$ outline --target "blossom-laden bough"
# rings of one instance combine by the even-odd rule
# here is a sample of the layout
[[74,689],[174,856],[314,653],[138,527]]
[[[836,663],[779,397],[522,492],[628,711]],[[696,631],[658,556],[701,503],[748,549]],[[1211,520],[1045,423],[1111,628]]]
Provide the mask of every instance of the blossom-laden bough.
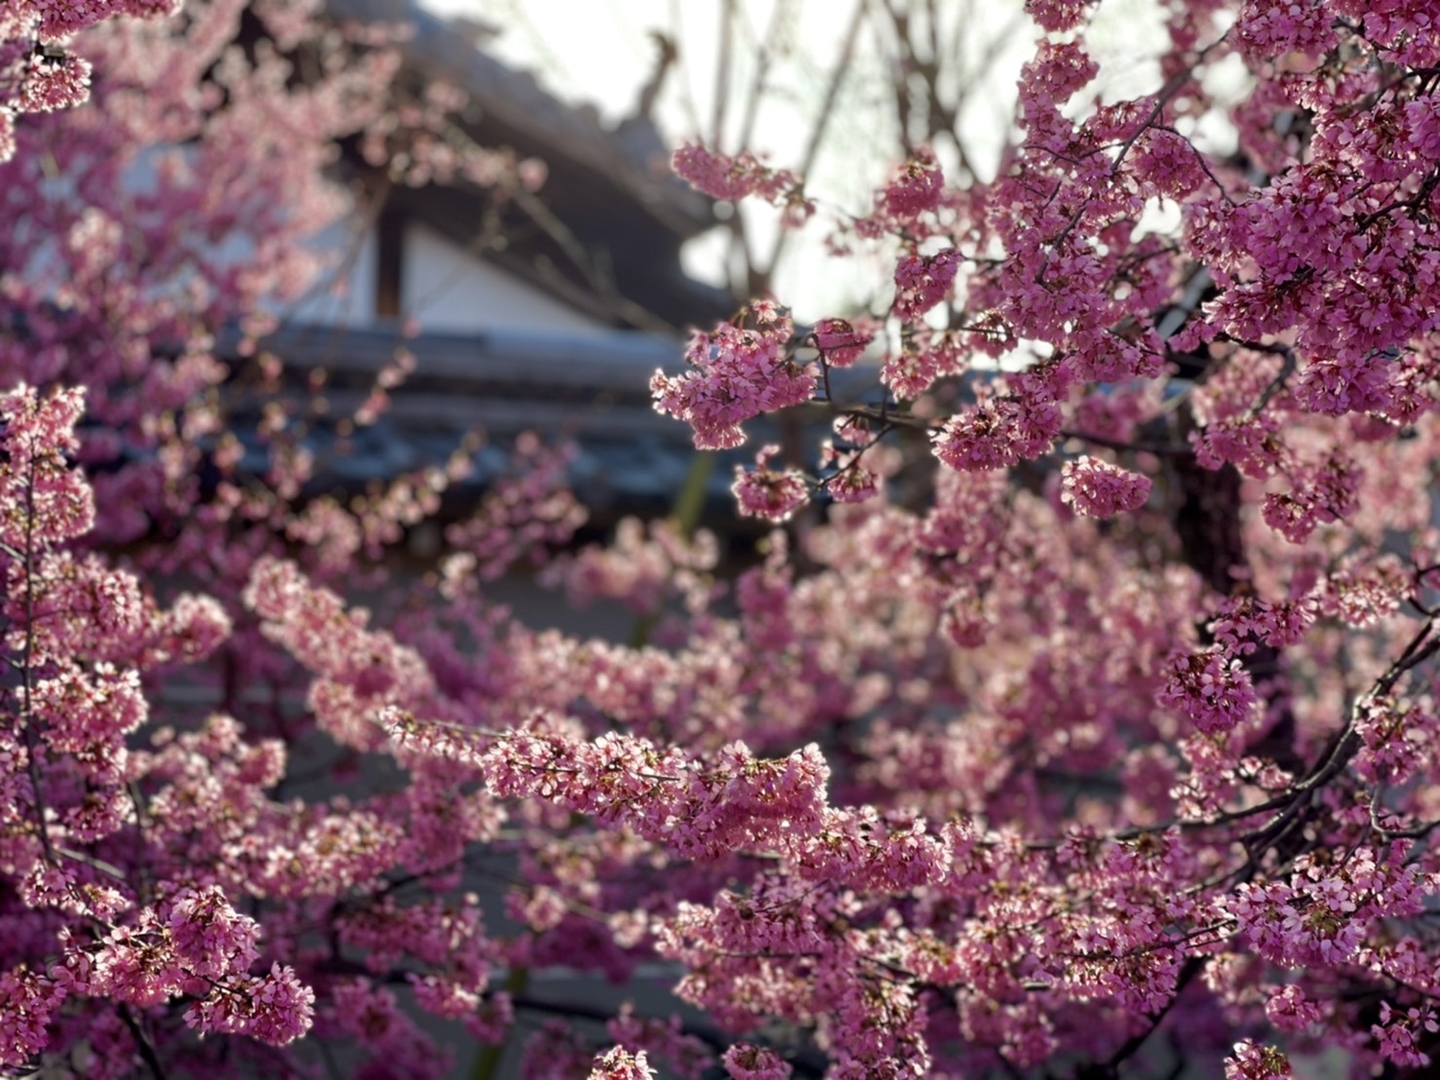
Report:
[[[1020,80],[1021,134],[992,182],[951,186],[937,153],[918,149],[840,234],[894,255],[870,309],[800,327],[770,298],[693,340],[688,373],[654,379],[657,407],[694,426],[698,446],[735,448],[765,413],[817,405],[835,414],[818,465],[769,444],[735,482],[742,509],[788,523],[727,589],[714,539],[663,523],[553,563],[545,573],[572,598],[628,602],[644,630],[629,646],[531,630],[485,600],[486,583],[528,548],[565,538],[576,519],[551,461],[496,495],[427,582],[426,602],[372,615],[336,591],[386,536],[424,512],[417,489],[356,507],[293,504],[307,466],[278,452],[272,476],[246,479],[217,440],[218,492],[199,489],[174,430],[213,435],[219,413],[183,404],[216,382],[199,342],[167,368],[135,342],[239,309],[295,271],[280,243],[238,276],[190,251],[196,309],[131,284],[171,236],[115,212],[34,218],[67,268],[69,323],[17,275],[4,294],[34,318],[2,359],[36,383],[84,381],[94,414],[159,446],[153,468],[107,473],[104,434],[77,436],[81,394],[16,385],[6,394],[0,493],[6,721],[0,732],[0,1064],[99,1076],[309,1072],[345,1043],[367,1076],[442,1076],[448,1058],[413,1018],[417,1008],[494,1047],[545,1016],[520,1053],[523,1075],[791,1077],[1167,1074],[1180,1059],[1248,1080],[1291,1074],[1290,1058],[1338,1048],[1362,1071],[1417,1068],[1435,1047],[1440,731],[1435,386],[1438,14],[1424,3],[1169,4],[1160,86],[1138,101],[1078,101],[1098,73],[1084,37],[1091,4],[1029,3],[1045,34]],[[794,173],[694,146],[676,155],[678,170],[716,198],[758,196],[798,223],[827,213]],[[636,982],[658,968],[701,1016],[649,1017],[531,993],[531,974],[578,970]],[[1241,65],[1253,81],[1233,115],[1239,156],[1210,154],[1197,136],[1217,64]],[[54,162],[86,180],[29,194],[102,200],[107,173],[71,141]],[[189,528],[141,553],[112,549],[135,535],[135,499],[157,520],[190,511]],[[175,704],[188,672],[209,673],[224,709],[200,717]],[[297,762],[320,744],[344,792],[306,790]],[[869,398],[831,394],[839,368],[876,375]],[[157,601],[159,570],[184,571],[205,590]],[[1136,228],[1150,204],[1179,207],[1172,232]],[[234,52],[215,77],[259,93]],[[280,203],[259,225],[292,237]],[[104,53],[122,83],[131,54]]]

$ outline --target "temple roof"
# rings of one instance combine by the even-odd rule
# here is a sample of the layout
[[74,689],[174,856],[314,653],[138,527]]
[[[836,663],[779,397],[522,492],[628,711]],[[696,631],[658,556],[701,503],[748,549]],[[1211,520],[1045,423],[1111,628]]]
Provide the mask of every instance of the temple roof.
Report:
[[[402,47],[407,64],[418,80],[447,79],[468,96],[469,105],[458,121],[479,146],[511,149],[520,157],[544,161],[548,176],[538,194],[547,209],[570,232],[605,283],[597,289],[595,276],[576,272],[571,252],[516,215],[515,239],[499,252],[486,252],[486,258],[571,305],[614,326],[678,330],[724,317],[733,305],[726,292],[688,277],[680,267],[680,244],[717,224],[712,201],[675,177],[669,170],[669,153],[658,129],[648,118],[635,116],[607,129],[594,106],[568,104],[546,90],[531,73],[512,68],[483,50],[483,36],[469,20],[444,21],[411,0],[327,0],[327,11],[340,20],[407,22],[414,34]],[[393,191],[392,206],[450,237],[471,235],[488,198],[480,188],[460,184]]]

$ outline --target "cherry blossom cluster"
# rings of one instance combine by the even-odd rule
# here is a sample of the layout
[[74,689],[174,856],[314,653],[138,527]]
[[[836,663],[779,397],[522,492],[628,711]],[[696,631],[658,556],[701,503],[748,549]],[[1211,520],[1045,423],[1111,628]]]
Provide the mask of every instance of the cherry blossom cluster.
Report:
[[1114,517],[1117,513],[1134,510],[1146,503],[1153,483],[1148,477],[1128,471],[1087,455],[1072,462],[1067,462],[1062,471],[1062,500],[1080,515],[1102,518]]
[[[398,483],[364,506],[301,501],[315,464],[292,431],[292,404],[271,401],[260,429],[271,467],[255,471],[221,409],[219,387],[232,373],[215,358],[217,338],[238,326],[263,384],[277,387],[281,364],[254,342],[324,268],[303,241],[345,210],[333,184],[334,140],[373,125],[423,163],[426,145],[396,109],[394,31],[357,31],[323,21],[317,5],[196,0],[175,20],[107,19],[170,13],[172,4],[35,1],[0,11],[0,257],[6,268],[0,308],[0,574],[6,722],[0,726],[0,920],[6,928],[0,958],[0,1072],[72,1067],[91,1077],[234,1070],[290,1075],[314,1044],[289,1052],[316,1029],[344,1040],[335,973],[373,949],[407,965],[414,1007],[465,1020],[478,1037],[500,1038],[512,1019],[507,997],[488,990],[493,951],[478,917],[480,901],[463,893],[386,938],[334,939],[344,959],[315,956],[306,928],[393,901],[393,875],[453,873],[458,852],[504,819],[482,792],[453,800],[455,775],[422,765],[403,795],[357,800],[284,794],[296,740],[316,736],[307,691],[334,731],[375,742],[363,703],[423,692],[428,675],[405,648],[356,624],[337,654],[312,618],[285,641],[326,673],[316,684],[242,603],[247,583],[274,603],[310,600],[275,560],[294,542],[312,573],[353,584],[380,580],[364,562],[435,508],[433,475]],[[414,1057],[440,1057],[412,1021]],[[358,1003],[387,992],[381,983],[346,998]],[[464,105],[436,94],[435,115]],[[479,149],[455,168],[479,167]]]
[[613,540],[606,546],[587,546],[577,553],[560,557],[545,571],[545,582],[565,589],[569,602],[580,608],[600,600],[618,601],[646,618],[660,616],[669,600],[678,600],[687,610],[700,611],[708,605],[720,554],[718,537],[707,530],[699,530],[687,538],[673,521],[663,520],[644,525],[636,518],[624,518],[617,526]]
[[[440,85],[393,109],[391,37],[325,30],[303,4],[194,0],[178,22],[95,22],[114,7],[35,2],[6,8],[0,91],[47,109],[78,93],[78,73],[32,42],[79,48],[100,73],[90,105],[27,114],[0,175],[0,417],[0,697],[0,1069],[93,1076],[308,1075],[336,1044],[359,1075],[438,1078],[478,1045],[478,1075],[637,1077],[852,1078],[1039,1074],[1170,1075],[1179,1063],[1239,1079],[1304,1075],[1315,1053],[1339,1054],[1358,1075],[1421,1067],[1434,1052],[1440,855],[1440,529],[1436,529],[1437,38],[1422,2],[1170,3],[1155,86],[1135,100],[1101,96],[1087,3],[1027,2],[1041,36],[1018,77],[1016,128],[986,181],[939,140],[899,152],[857,214],[838,213],[830,252],[878,257],[873,296],[807,326],[766,298],[690,341],[687,371],[651,380],[658,409],[692,426],[698,448],[739,448],[752,421],[800,405],[834,414],[815,463],[768,446],[734,484],[740,507],[782,525],[728,566],[720,539],[681,523],[624,523],[611,544],[565,551],[540,581],[616,619],[608,641],[528,625],[496,602],[495,578],[574,542],[579,504],[563,485],[565,457],[533,442],[413,588],[385,588],[385,548],[434,513],[459,461],[353,500],[307,497],[320,473],[262,333],[319,270],[299,242],[342,209],[323,181],[342,138],[394,182],[485,181],[500,165],[441,139],[460,95]],[[794,173],[689,144],[676,169],[714,199],[760,198],[795,223],[813,207]],[[220,390],[231,376],[276,397],[262,412],[263,467],[227,427]],[[557,999],[576,974],[629,985],[598,1002]],[[213,342],[233,322],[254,358],[227,373]],[[1233,108],[1213,95],[1222,63],[1251,80]],[[657,978],[688,1010],[626,1004]],[[1219,120],[1238,136],[1229,157],[1194,135]],[[357,419],[374,416],[409,364],[400,359]],[[142,159],[154,186],[119,182]]]
[[672,164],[675,172],[701,191],[715,199],[736,202],[747,197],[756,196],[785,209],[787,223],[800,224],[813,212],[813,206],[805,198],[801,181],[789,170],[769,168],[746,149],[733,157],[710,150],[700,143],[687,143],[673,153]]
[[769,444],[756,455],[756,468],[748,470],[737,466],[733,489],[740,513],[779,522],[786,520],[796,509],[808,502],[809,486],[802,474],[795,470],[778,471],[768,467],[768,461],[780,452],[779,445]]
[[734,321],[720,324],[710,334],[696,331],[684,353],[691,369],[676,377],[657,371],[650,382],[657,409],[692,425],[696,449],[724,449],[740,445],[745,437],[740,424],[763,413],[803,404],[812,398],[817,388],[815,367],[786,356],[785,347],[794,332],[789,313],[770,302],[758,301]]
[[[997,468],[1044,455],[1098,395],[1127,380],[1156,378],[1169,358],[1201,350],[1220,376],[1269,353],[1269,373],[1248,379],[1233,406],[1217,412],[1208,384],[1197,389],[1196,424],[1186,434],[1208,469],[1233,461],[1251,475],[1282,475],[1288,482],[1265,495],[1264,520],[1293,543],[1355,514],[1363,465],[1334,440],[1284,437],[1277,416],[1302,418],[1307,431],[1323,416],[1368,415],[1398,430],[1432,408],[1433,358],[1420,343],[1432,330],[1423,305],[1389,297],[1373,303],[1375,281],[1390,273],[1408,283],[1431,280],[1430,160],[1421,148],[1431,108],[1423,76],[1380,84],[1365,55],[1414,55],[1414,71],[1429,70],[1417,23],[1338,19],[1319,5],[1300,5],[1293,20],[1261,5],[1244,5],[1229,34],[1210,7],[1179,17],[1171,79],[1154,98],[1104,105],[1072,121],[1062,112],[1098,74],[1082,36],[1044,42],[1019,83],[1024,136],[1013,152],[1014,166],[985,190],[949,190],[934,152],[922,148],[876,193],[874,213],[851,221],[857,236],[900,239],[889,317],[900,329],[881,376],[902,403],[964,368],[937,365],[911,343],[943,304],[950,330],[971,336],[969,347],[994,356],[1023,339],[1044,341],[1051,357],[1020,374],[978,384],[978,404],[930,420],[937,458],[953,468]],[[1245,144],[1272,177],[1263,183],[1194,147],[1177,132],[1179,102],[1194,116],[1211,106],[1201,83],[1206,66],[1233,54],[1257,70],[1255,101],[1294,102],[1317,112],[1310,159]],[[1184,250],[1220,295],[1200,311],[1187,299],[1174,326],[1162,319],[1173,285],[1164,267]],[[1129,228],[1147,197],[1181,206],[1180,250]],[[1046,30],[1078,32],[1088,17],[1086,4],[1036,5],[1029,12]],[[1353,78],[1329,83],[1315,74],[1326,55],[1344,56]],[[1123,501],[1096,503],[1103,515],[1138,506],[1140,475]],[[660,408],[696,424],[695,416],[673,406],[668,386],[656,384]],[[823,366],[833,363],[822,341],[836,320],[821,320],[815,331]],[[1316,66],[1292,71],[1274,58],[1308,54]],[[1242,142],[1269,121],[1243,114]],[[708,191],[688,157],[676,170]],[[732,445],[738,435],[729,429],[722,441],[698,435],[706,445]],[[846,350],[833,366],[854,362]]]
[[1238,658],[1230,656],[1222,649],[1211,648],[1197,653],[1177,655],[1171,658],[1169,676],[1159,697],[1160,703],[1180,709],[1197,729],[1206,733],[1226,732],[1243,721],[1257,701],[1250,677]]
[[519,440],[513,456],[512,472],[495,483],[472,516],[447,528],[445,538],[467,570],[483,581],[493,580],[522,559],[542,566],[551,550],[564,547],[585,519],[585,510],[566,485],[566,471],[574,455],[566,448],[547,448],[531,433]]
[[646,1054],[643,1050],[633,1054],[617,1046],[597,1056],[589,1076],[590,1080],[652,1080],[657,1074],[649,1065]]
[[178,660],[201,661],[229,635],[228,620],[211,602],[193,597],[168,615],[140,593],[134,577],[54,547],[85,533],[93,519],[93,492],[65,452],[74,450],[83,394],[65,391],[44,397],[23,386],[4,397],[7,590],[5,607],[7,660],[21,678],[7,693],[3,789],[7,791],[5,859],[22,911],[64,913],[75,925],[50,920],[39,938],[52,940],[45,962],[7,965],[5,1030],[0,1042],[0,1064],[18,1068],[51,1043],[47,1030],[66,1001],[88,999],[149,1008],[191,996],[185,1022],[200,1032],[245,1034],[281,1046],[309,1030],[313,995],[289,966],[273,960],[269,974],[253,976],[260,926],[234,909],[221,887],[196,879],[156,879],[142,889],[109,861],[85,853],[123,837],[139,820],[131,783],[144,774],[132,761],[125,739],[149,720],[139,673]]
[[[1075,1002],[1177,1016],[1203,983],[1226,1010],[1227,1076],[1290,1076],[1287,1051],[1339,1045],[1361,1066],[1408,1067],[1426,1053],[1432,977],[1408,985],[1380,926],[1394,922],[1412,956],[1437,864],[1429,845],[1440,807],[1417,787],[1436,767],[1434,534],[1436,217],[1434,37],[1426,4],[1172,4],[1160,80],[1148,97],[1109,101],[1092,89],[1104,72],[1085,42],[1090,4],[1026,4],[1044,36],[1018,83],[1020,128],[991,181],[950,186],[940,152],[921,147],[876,192],[868,213],[836,216],[832,252],[873,252],[895,269],[849,312],[799,329],[780,354],[817,359],[825,389],[831,368],[874,368],[877,393],[828,402],[849,447],[774,469],[769,446],[734,486],[741,511],[791,521],[806,499],[848,485],[858,457],[890,439],[912,461],[917,430],[943,468],[922,509],[886,504],[905,479],[856,486],[858,506],[831,507],[827,526],[800,525],[805,557],[846,578],[848,642],[871,613],[887,620],[887,662],[925,671],[926,634],[940,632],[974,669],[940,705],[933,671],[916,700],[879,708],[860,688],[897,695],[902,683],[867,683],[867,660],[851,670],[852,706],[869,762],[832,780],[840,796],[920,801],[930,814],[976,813],[1014,828],[942,863],[941,876],[885,877],[851,887],[916,895],[977,871],[1010,883],[992,896],[976,877],[924,964],[893,944],[875,978],[945,985],[960,962],[969,991],[924,1000],[956,1018],[952,1063],[977,1060],[983,1043],[1015,1071],[1076,1050],[1084,1040],[1065,1018]],[[783,1016],[817,1031],[839,1076],[849,1065],[847,1038],[829,1034],[839,999],[817,996],[835,940],[726,938],[715,902],[664,947],[693,967],[683,991],[717,1015]],[[736,594],[757,607],[746,627],[791,650],[823,587],[768,562]],[[1085,818],[1103,800],[1086,769],[1113,770],[1123,791],[1106,826],[1091,818],[1057,848],[1019,823],[1045,801]],[[1247,68],[1254,87],[1226,114],[1206,78],[1220,62]],[[1210,118],[1234,125],[1240,151],[1221,158],[1189,134]],[[728,958],[760,953],[789,980],[778,996]],[[885,1067],[867,1060],[864,1076],[916,1060],[898,1024]],[[1148,204],[1178,210],[1169,232],[1135,228]],[[1124,569],[1073,561],[1082,550],[1127,552]],[[746,933],[764,926],[758,886],[744,896]],[[1285,984],[1264,1010],[1246,984],[1255,977]],[[1363,1014],[1335,989],[1364,985],[1374,1006]],[[702,427],[657,388],[657,408]],[[893,929],[931,929],[889,908]],[[1213,845],[1224,837],[1242,846],[1239,862]]]
[[151,18],[172,14],[178,6],[177,0],[16,0],[0,12],[0,164],[11,159],[16,152],[16,114],[41,113],[73,107],[87,101],[92,70],[90,62],[68,50],[74,36],[92,26],[113,17]]

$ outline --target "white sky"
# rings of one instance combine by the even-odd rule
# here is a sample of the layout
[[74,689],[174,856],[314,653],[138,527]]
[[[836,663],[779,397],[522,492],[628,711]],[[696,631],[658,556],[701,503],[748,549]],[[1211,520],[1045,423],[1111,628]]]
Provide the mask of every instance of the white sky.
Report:
[[[423,0],[440,15],[463,14],[497,26],[501,33],[482,47],[514,67],[532,71],[550,91],[570,103],[592,103],[611,126],[631,113],[654,66],[657,49],[646,32],[658,28],[680,43],[680,62],[670,75],[653,117],[673,144],[701,132],[712,145],[721,0]],[[855,4],[866,0],[734,0],[741,16],[735,54],[740,58],[727,95],[727,124],[722,149],[733,152],[760,45],[768,47],[767,86],[750,145],[779,167],[797,164]],[[806,192],[839,209],[859,213],[868,207],[871,189],[886,178],[896,148],[890,72],[881,62],[874,39],[863,33],[825,146],[808,179]],[[993,156],[1012,116],[1015,77],[1035,38],[1028,20],[1014,22],[1021,0],[940,0],[934,5],[957,22],[940,28],[943,68],[957,78],[991,48],[998,52],[991,79],[970,97],[961,125],[980,159]],[[1104,0],[1087,39],[1100,65],[1107,96],[1143,94],[1159,87],[1157,53],[1161,39],[1161,0]],[[826,259],[819,251],[826,230],[812,225],[776,276],[776,294],[804,320],[843,312],[849,299],[864,298],[889,276],[855,260]],[[687,249],[687,271],[704,280],[723,281],[728,241],[722,229]],[[764,210],[746,211],[761,250],[767,250],[774,229]],[[914,10],[928,5],[909,0]]]

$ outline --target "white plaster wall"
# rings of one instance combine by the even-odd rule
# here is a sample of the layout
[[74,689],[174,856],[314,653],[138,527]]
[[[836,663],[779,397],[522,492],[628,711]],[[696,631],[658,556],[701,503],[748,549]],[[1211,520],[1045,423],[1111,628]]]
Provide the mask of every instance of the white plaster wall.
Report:
[[331,326],[367,327],[374,323],[377,264],[377,244],[373,228],[360,235],[353,221],[342,219],[318,233],[306,244],[325,258],[327,263],[305,297],[292,305],[275,305],[276,313],[288,321]]
[[424,331],[461,332],[495,329],[585,332],[606,329],[604,324],[581,313],[470,254],[429,226],[413,223],[406,228],[402,277],[402,300],[405,313],[417,317]]
[[[416,317],[423,331],[466,333],[492,329],[582,333],[609,329],[603,323],[575,310],[539,290],[472,255],[433,228],[417,223],[407,225],[403,246],[402,305],[404,314]],[[268,305],[283,320],[314,325],[364,327],[375,325],[375,294],[378,269],[378,245],[373,227],[358,236],[354,222],[342,220],[319,232],[306,243],[328,263],[307,295],[296,303]]]

